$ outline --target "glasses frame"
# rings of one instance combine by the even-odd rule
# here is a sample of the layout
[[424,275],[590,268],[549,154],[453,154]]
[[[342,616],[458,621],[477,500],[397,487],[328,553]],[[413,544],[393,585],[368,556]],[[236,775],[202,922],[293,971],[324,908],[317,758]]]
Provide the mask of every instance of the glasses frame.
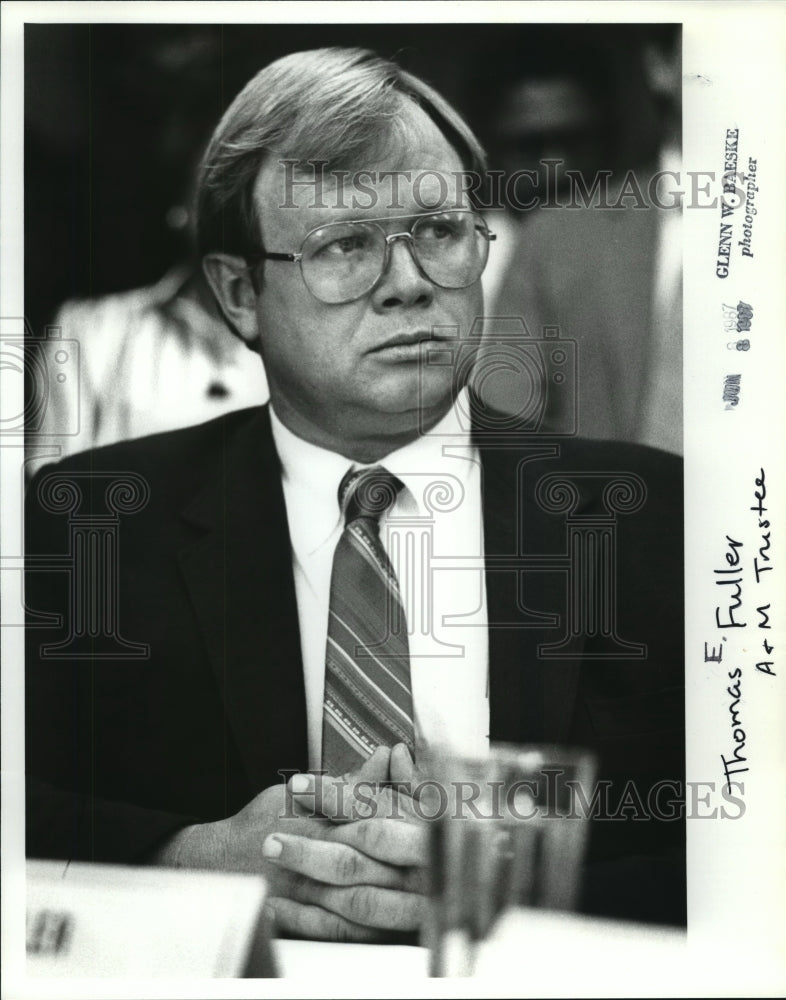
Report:
[[[302,266],[304,255],[303,248],[310,237],[316,232],[335,227],[354,224],[373,225],[381,232],[385,242],[383,263],[375,280],[364,290],[351,298],[328,304],[346,304],[357,300],[374,291],[386,274],[390,263],[391,246],[398,240],[407,241],[411,256],[419,274],[433,285],[451,290],[458,290],[471,286],[480,276],[463,285],[451,286],[441,284],[430,277],[426,272],[418,257],[413,235],[413,231],[420,221],[452,213],[470,215],[474,218],[476,227],[488,244],[498,238],[489,228],[484,219],[472,209],[446,209],[408,216],[381,217],[370,219],[351,219],[327,223],[314,227],[304,236],[299,252],[288,253],[260,250],[245,257],[250,270],[254,270],[262,260],[272,260],[295,263],[300,266],[302,279],[311,294],[320,301],[325,302],[311,288],[303,273]],[[409,229],[387,234],[380,223],[398,222],[412,220]],[[485,260],[480,273],[482,274],[488,260],[488,245]]]

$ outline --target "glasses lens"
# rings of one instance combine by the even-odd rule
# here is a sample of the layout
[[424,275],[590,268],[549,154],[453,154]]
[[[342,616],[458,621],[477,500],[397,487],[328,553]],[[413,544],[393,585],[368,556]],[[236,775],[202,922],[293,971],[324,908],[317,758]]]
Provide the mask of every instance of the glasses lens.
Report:
[[[347,222],[329,224],[310,233],[303,244],[301,264],[304,281],[314,296],[328,304],[346,303],[361,297],[372,289],[382,274],[386,257],[386,238],[383,229],[376,223]],[[472,285],[480,276],[488,259],[488,231],[483,221],[471,211],[458,210],[420,216],[411,227],[412,248],[419,267],[429,280],[442,288],[459,289]]]
[[374,285],[383,267],[385,255],[385,241],[383,232],[374,224],[352,223],[332,223],[310,233],[302,247],[303,258],[301,264],[304,281],[315,296],[325,303],[336,304],[350,301],[366,293]]
[[486,227],[482,220],[471,212],[456,211],[424,216],[418,219],[412,230],[415,251],[421,267],[430,280],[441,287],[455,289],[467,287],[477,281],[482,273],[488,259],[488,243]]

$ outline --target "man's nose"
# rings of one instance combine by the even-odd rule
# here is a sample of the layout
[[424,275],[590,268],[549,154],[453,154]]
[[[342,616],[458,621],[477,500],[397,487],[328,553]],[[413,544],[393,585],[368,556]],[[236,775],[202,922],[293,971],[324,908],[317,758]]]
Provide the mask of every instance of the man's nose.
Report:
[[433,299],[435,287],[420,271],[414,259],[411,240],[407,235],[392,241],[389,246],[387,267],[372,296],[374,307],[381,312],[398,306],[429,305]]

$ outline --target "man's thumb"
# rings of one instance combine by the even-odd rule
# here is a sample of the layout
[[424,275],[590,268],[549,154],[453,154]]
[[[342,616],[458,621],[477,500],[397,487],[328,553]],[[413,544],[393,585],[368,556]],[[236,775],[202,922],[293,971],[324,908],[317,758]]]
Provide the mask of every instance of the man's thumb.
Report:
[[401,783],[414,784],[416,777],[416,768],[412,757],[407,747],[404,743],[400,743],[393,747],[390,757],[390,781],[393,783]]

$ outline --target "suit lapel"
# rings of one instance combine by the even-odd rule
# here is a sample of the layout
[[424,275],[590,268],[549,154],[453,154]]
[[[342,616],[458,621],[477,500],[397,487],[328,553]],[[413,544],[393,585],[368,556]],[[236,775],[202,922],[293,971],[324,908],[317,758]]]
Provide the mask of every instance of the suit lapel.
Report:
[[201,535],[180,553],[181,570],[197,615],[231,730],[255,791],[277,781],[278,768],[307,768],[305,695],[290,544],[277,455],[272,440],[267,409],[263,409],[228,435],[213,477],[182,514],[186,520],[202,529]]

